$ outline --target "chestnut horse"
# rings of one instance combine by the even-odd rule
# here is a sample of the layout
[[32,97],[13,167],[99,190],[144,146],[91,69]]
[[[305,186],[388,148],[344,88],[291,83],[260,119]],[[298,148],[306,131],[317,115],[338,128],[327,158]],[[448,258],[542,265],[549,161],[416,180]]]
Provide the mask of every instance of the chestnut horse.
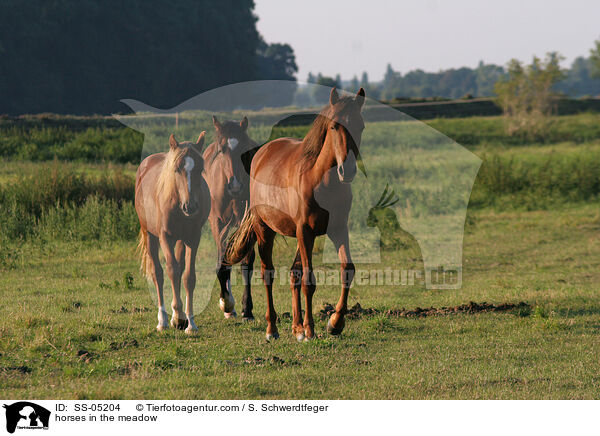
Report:
[[[243,216],[249,200],[249,175],[242,162],[250,156],[246,153],[258,145],[247,136],[248,120],[245,116],[240,122],[229,121],[221,122],[213,115],[213,122],[216,132],[216,140],[207,147],[203,156],[205,164],[204,171],[205,179],[209,186],[211,198],[211,209],[209,220],[213,236],[215,240],[218,252],[217,265],[217,275],[220,286],[220,296],[219,305],[226,318],[236,317],[235,304],[230,283],[231,267],[222,263],[226,242],[227,235],[231,227],[239,225]],[[244,321],[254,320],[252,312],[253,306],[251,294],[251,280],[255,255],[251,249],[241,265],[244,290],[242,301],[242,315]]]
[[[355,270],[350,254],[348,230],[348,218],[352,201],[351,183],[356,173],[361,137],[364,126],[361,111],[365,96],[364,89],[360,89],[355,97],[340,97],[334,87],[331,92],[329,104],[320,112],[304,139],[280,138],[267,143],[257,152],[252,161],[250,175],[250,205],[239,227],[229,240],[225,262],[232,264],[239,262],[257,242],[263,278],[267,292],[266,331],[267,341],[278,337],[272,291],[274,268],[272,260],[273,241],[276,233],[297,238],[297,251],[291,270],[292,307],[293,311],[292,332],[299,341],[314,339],[314,323],[312,313],[312,301],[316,286],[312,265],[312,252],[316,236],[327,234],[337,250],[341,265],[341,294],[334,313],[330,317],[327,330],[330,334],[339,335],[344,328],[348,294]],[[300,290],[304,293],[306,308],[304,318],[302,322]]]
[[[158,323],[157,328],[160,332],[168,327],[167,316],[163,299],[163,271],[160,263],[158,250],[160,245],[165,257],[167,272],[172,285],[173,296],[171,325],[178,329],[184,329],[187,334],[198,330],[194,322],[193,305],[193,293],[196,281],[195,260],[203,226],[210,212],[210,193],[202,174],[203,170],[202,148],[205,132],[202,131],[196,143],[188,142],[178,143],[172,134],[169,139],[170,147],[169,152],[150,155],[141,162],[136,174],[135,197],[135,206],[141,226],[139,241],[142,271],[155,285],[158,297]],[[180,289],[182,278],[186,293],[186,306],[184,315],[180,293]]]

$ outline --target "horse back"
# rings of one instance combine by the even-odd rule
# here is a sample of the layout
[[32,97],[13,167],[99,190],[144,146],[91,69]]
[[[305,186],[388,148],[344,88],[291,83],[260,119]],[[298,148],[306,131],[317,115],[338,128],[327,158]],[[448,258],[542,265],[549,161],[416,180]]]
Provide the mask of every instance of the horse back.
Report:
[[[297,165],[302,154],[301,140],[293,138],[279,138],[265,144],[257,151],[252,160],[250,174],[253,179],[262,181],[264,183],[271,182],[272,184],[276,180],[263,180],[268,174],[270,179],[275,179],[285,177],[292,173],[297,174]],[[282,186],[289,186],[288,182]],[[274,184],[281,186],[278,182]]]

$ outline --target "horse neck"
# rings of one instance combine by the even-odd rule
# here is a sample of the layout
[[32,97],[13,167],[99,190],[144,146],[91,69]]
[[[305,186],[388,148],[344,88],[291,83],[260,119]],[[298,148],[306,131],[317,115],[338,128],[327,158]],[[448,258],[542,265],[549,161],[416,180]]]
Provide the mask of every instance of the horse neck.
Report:
[[326,173],[335,165],[336,161],[335,154],[331,146],[330,146],[325,142],[315,162],[311,171],[316,180],[322,180]]

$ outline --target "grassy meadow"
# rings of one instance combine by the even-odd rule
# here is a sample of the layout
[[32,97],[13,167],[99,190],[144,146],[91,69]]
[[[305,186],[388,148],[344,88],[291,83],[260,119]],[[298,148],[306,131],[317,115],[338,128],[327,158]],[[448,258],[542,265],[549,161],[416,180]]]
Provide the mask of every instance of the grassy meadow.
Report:
[[[212,237],[206,227],[198,257],[211,268],[200,272],[196,317],[199,333],[190,337],[179,331],[156,332],[155,298],[139,272],[135,249],[138,226],[133,204],[133,175],[142,150],[142,135],[98,119],[0,120],[0,290],[4,303],[0,309],[0,390],[5,398],[172,398],[471,399],[598,398],[600,390],[600,302],[596,293],[600,284],[600,114],[585,114],[555,118],[544,138],[507,137],[500,117],[431,120],[426,123],[469,149],[483,161],[470,197],[463,244],[463,284],[460,290],[428,290],[422,285],[354,285],[348,303],[376,310],[347,320],[342,338],[329,338],[318,312],[324,303],[336,303],[340,288],[330,284],[319,285],[314,299],[317,340],[298,344],[291,333],[289,284],[277,277],[274,296],[281,338],[269,344],[264,338],[265,292],[256,273],[254,300],[256,321],[225,320],[218,307],[218,291],[206,292],[214,282]],[[388,143],[401,140],[420,146],[423,132],[406,125],[402,139],[384,133],[397,126],[392,123],[367,124],[363,140],[372,145],[369,178],[386,178],[408,187],[397,195],[413,195],[430,209],[436,207],[434,186],[418,183],[426,172],[431,179],[441,176],[434,155],[414,173],[407,155],[390,153]],[[489,313],[466,313],[421,317],[400,317],[385,313],[390,309],[458,306],[472,301],[498,304],[526,302],[531,308]],[[415,239],[393,226],[382,256],[387,264],[410,269],[422,268],[421,253]],[[354,207],[360,219],[382,193],[358,184]],[[300,136],[307,130],[304,126],[280,128],[273,133],[265,126],[252,126],[252,137]],[[276,268],[291,265],[294,240],[276,240]],[[178,136],[185,141],[196,137],[202,125],[183,119]],[[241,290],[239,284],[233,291],[240,310]],[[337,265],[316,264],[326,271],[337,271]],[[170,303],[170,289],[166,285],[165,300]]]

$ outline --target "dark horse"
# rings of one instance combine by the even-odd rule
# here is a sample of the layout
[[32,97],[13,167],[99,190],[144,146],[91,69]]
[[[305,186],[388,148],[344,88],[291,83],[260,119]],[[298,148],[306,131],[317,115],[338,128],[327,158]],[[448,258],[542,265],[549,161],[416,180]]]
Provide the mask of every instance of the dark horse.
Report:
[[[216,140],[208,146],[204,153],[204,176],[210,189],[211,199],[211,211],[209,217],[210,226],[218,249],[217,274],[220,286],[220,296],[219,305],[226,318],[236,317],[235,302],[231,289],[231,266],[222,264],[223,256],[229,229],[240,224],[249,200],[249,177],[244,165],[252,152],[258,145],[247,136],[248,121],[245,116],[240,122],[229,121],[221,122],[213,115],[213,122],[216,132]],[[251,289],[251,280],[255,255],[254,250],[250,250],[241,265],[244,284],[244,292],[242,300],[242,316],[244,320],[253,320]]]
[[[348,294],[355,270],[350,254],[348,230],[348,218],[352,201],[351,182],[356,174],[360,143],[364,124],[361,113],[365,95],[364,90],[360,89],[355,97],[340,97],[334,87],[331,92],[329,104],[320,112],[304,139],[280,138],[267,143],[257,152],[252,161],[250,175],[250,204],[239,227],[229,240],[225,261],[233,265],[246,257],[257,241],[261,264],[262,274],[267,293],[267,340],[278,338],[275,310],[273,306],[272,287],[274,272],[272,258],[273,242],[276,233],[297,238],[297,252],[291,268],[291,284],[293,313],[292,332],[299,341],[314,338],[314,323],[312,313],[312,300],[316,287],[312,266],[312,252],[316,236],[327,234],[337,250],[341,265],[341,296],[328,323],[328,333],[338,336],[344,328]],[[302,322],[300,289],[305,296],[306,312]]]

